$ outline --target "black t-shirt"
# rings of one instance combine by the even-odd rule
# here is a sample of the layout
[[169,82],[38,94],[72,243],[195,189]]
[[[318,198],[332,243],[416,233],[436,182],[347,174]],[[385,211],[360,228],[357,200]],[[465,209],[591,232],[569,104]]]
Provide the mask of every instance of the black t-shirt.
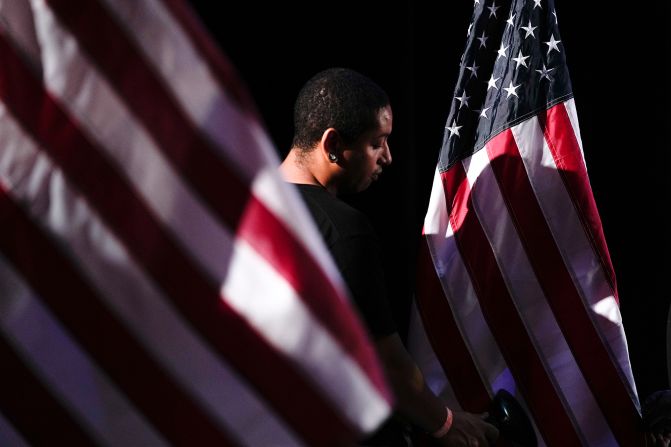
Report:
[[386,291],[378,241],[374,231],[365,215],[333,196],[325,189],[319,185],[296,184],[303,197],[330,252],[349,289],[352,299],[373,338],[381,338],[397,331],[386,296]]
[[[388,303],[378,240],[373,229],[365,215],[332,195],[325,189],[319,185],[296,184],[337,266],[350,290],[351,296],[372,338],[381,338],[396,332],[397,328]],[[375,447],[402,447],[407,445],[403,435],[404,425],[390,417],[377,431],[357,445]]]

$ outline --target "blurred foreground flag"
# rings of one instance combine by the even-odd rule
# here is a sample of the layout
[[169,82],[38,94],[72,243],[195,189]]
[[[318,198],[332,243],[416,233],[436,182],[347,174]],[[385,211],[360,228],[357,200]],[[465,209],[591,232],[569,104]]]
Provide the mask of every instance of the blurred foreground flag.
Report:
[[411,349],[435,391],[442,394],[450,404],[472,411],[485,411],[491,395],[502,387],[516,395],[527,408],[542,443],[551,446],[641,446],[638,429],[639,411],[618,304],[615,278],[587,174],[563,41],[560,34],[553,0],[475,1],[475,10],[447,123],[425,222],[417,287],[417,313],[413,316]]
[[359,433],[372,431],[390,412],[390,397],[372,346],[347,299],[337,271],[298,196],[278,178],[276,153],[227,62],[184,3],[176,0],[15,0],[0,2],[0,284],[0,444],[99,445],[348,445]]

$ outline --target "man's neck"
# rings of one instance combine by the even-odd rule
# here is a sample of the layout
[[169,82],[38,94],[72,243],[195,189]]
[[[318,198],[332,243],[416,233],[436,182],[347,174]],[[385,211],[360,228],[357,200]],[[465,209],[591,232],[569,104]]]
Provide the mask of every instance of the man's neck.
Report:
[[300,149],[292,148],[288,155],[281,164],[279,168],[280,173],[285,181],[298,184],[309,184],[322,186],[334,195],[338,192],[332,182],[328,182],[329,175],[323,169],[319,169],[318,163],[313,160],[314,154],[310,153],[305,156],[299,154]]

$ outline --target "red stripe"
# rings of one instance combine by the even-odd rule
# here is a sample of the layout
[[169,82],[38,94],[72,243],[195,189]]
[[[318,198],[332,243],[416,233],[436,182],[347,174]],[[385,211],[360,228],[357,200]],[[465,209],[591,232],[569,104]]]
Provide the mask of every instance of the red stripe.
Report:
[[2,380],[0,380],[0,407],[2,412],[23,437],[33,445],[94,446],[98,444],[83,429],[78,423],[24,363],[22,359],[0,334],[0,363],[2,370]]
[[[389,400],[382,374],[377,366],[371,346],[360,346],[367,343],[363,329],[358,328],[352,312],[343,304],[343,298],[333,287],[329,279],[303,246],[265,206],[253,197],[237,173],[226,164],[176,103],[169,89],[128,38],[125,33],[96,1],[68,0],[49,0],[49,5],[75,36],[133,112],[151,134],[173,166],[189,183],[218,216],[232,228],[237,228],[239,234],[279,272],[283,274],[321,323],[370,377],[380,393]],[[244,219],[249,228],[241,228],[240,220],[242,215],[261,216],[264,220]],[[287,264],[287,259],[293,259],[292,264]]]
[[459,162],[446,172],[441,173],[445,194],[450,208],[450,218],[459,251],[471,278],[484,316],[515,379],[535,419],[537,425],[548,445],[567,446],[582,445],[581,439],[573,426],[551,381],[528,335],[507,288],[488,240],[473,209],[471,193],[463,166]]
[[[172,302],[213,347],[219,353],[257,388],[296,431],[305,437],[308,442],[326,445],[352,436],[352,429],[300,371],[296,365],[281,355],[222,299],[216,286],[196,266],[158,222],[141,199],[134,195],[133,191],[96,147],[85,136],[26,69],[22,62],[4,40],[0,38],[0,55],[5,62],[5,70],[0,71],[0,96],[15,117],[61,168],[72,183],[77,186],[91,207],[95,209],[113,230],[135,259],[156,282]],[[301,393],[288,394],[287,389],[301,390]]]
[[462,408],[468,411],[478,413],[487,411],[491,398],[485,385],[482,381],[476,366],[458,328],[453,314],[435,270],[428,247],[429,240],[423,240],[420,245],[418,260],[416,297],[418,309],[423,321],[429,341]]
[[36,292],[41,296],[45,303],[129,397],[167,439],[179,445],[190,445],[197,439],[206,444],[236,445],[229,436],[171,380],[129,333],[123,325],[111,315],[92,288],[83,278],[70,259],[63,255],[49,239],[12,200],[4,189],[0,187],[0,226],[4,229],[0,234],[0,249]]
[[237,74],[234,67],[211,38],[201,22],[189,7],[187,3],[181,0],[162,0],[163,4],[171,13],[173,17],[177,20],[196,48],[201,54],[204,61],[208,66],[212,74],[216,77],[220,84],[226,87],[227,93],[231,95],[241,109],[250,114],[252,119],[260,122],[261,116],[256,109],[255,103]]
[[618,296],[615,273],[612,265],[597,207],[594,199],[579,143],[575,134],[564,104],[560,104],[549,109],[545,116],[540,115],[541,123],[544,128],[545,138],[566,188],[574,204],[589,240],[598,256],[615,298],[619,301]]
[[566,266],[534,193],[513,136],[511,130],[505,130],[486,145],[492,168],[506,204],[526,252],[543,291],[570,348],[611,429],[621,445],[634,446],[642,440],[636,426],[640,417],[591,319]]

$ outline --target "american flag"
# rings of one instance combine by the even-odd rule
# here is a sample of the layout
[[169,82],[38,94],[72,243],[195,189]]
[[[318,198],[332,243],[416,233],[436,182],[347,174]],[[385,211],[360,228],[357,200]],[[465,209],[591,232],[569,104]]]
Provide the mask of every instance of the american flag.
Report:
[[250,101],[229,64],[185,2],[177,0],[15,0],[0,3],[0,372],[0,445],[247,445],[252,446],[347,445],[358,435],[372,431],[390,414],[391,398],[373,348],[346,295],[340,276],[298,195],[278,177],[276,153]]
[[424,226],[417,287],[417,312],[412,316],[410,346],[431,387],[455,407],[477,412],[485,411],[492,394],[503,388],[515,394],[527,409],[542,444],[552,446],[641,446],[639,406],[620,314],[614,273],[587,175],[576,110],[566,60],[566,53],[553,0],[474,0],[474,10],[435,175]]

